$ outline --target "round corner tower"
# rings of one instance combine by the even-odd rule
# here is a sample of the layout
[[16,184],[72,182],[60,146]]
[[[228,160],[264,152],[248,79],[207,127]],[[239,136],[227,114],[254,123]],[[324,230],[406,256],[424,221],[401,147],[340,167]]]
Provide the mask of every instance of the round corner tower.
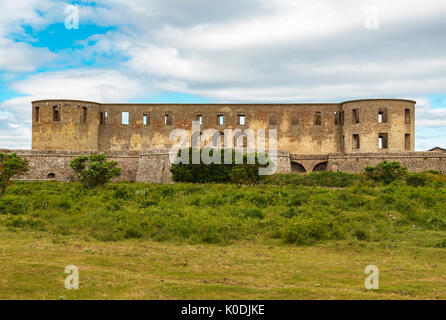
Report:
[[93,151],[98,150],[98,143],[100,116],[100,104],[94,102],[71,100],[41,100],[32,102],[32,150],[78,150]]
[[352,153],[359,152],[363,153],[388,152],[410,152],[414,151],[415,122],[414,120],[415,112],[415,101],[398,99],[370,99],[366,100],[361,100],[349,101],[342,103],[342,108],[344,124],[342,137],[344,153]]

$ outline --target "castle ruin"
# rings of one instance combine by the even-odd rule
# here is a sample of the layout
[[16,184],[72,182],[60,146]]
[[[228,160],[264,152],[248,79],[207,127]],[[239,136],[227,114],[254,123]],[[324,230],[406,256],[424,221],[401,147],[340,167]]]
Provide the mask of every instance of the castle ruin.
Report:
[[223,145],[225,129],[241,130],[265,130],[268,138],[268,130],[277,129],[277,172],[308,172],[324,170],[333,171],[360,172],[368,165],[374,165],[384,160],[398,161],[412,171],[436,170],[446,172],[446,154],[433,152],[414,152],[415,130],[415,101],[398,99],[365,99],[339,103],[297,104],[103,104],[94,102],[71,100],[42,100],[32,102],[32,150],[14,150],[18,154],[30,159],[30,172],[23,178],[29,180],[44,180],[48,179],[65,180],[73,175],[68,163],[77,155],[103,152],[110,158],[117,161],[123,169],[122,180],[149,182],[167,182],[171,180],[169,155],[168,150],[174,145],[169,136],[173,129],[182,129],[192,135],[192,121],[199,122],[201,130],[213,129],[219,133]]

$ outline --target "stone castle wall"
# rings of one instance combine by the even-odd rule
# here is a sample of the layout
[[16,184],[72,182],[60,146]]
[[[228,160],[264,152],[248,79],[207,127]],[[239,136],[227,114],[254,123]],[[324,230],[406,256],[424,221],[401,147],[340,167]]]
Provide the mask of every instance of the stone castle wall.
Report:
[[[107,152],[114,151],[136,151],[170,149],[174,142],[170,140],[170,135],[174,129],[182,130],[192,136],[192,122],[201,119],[200,131],[212,130],[223,133],[225,129],[246,131],[251,130],[257,133],[261,130],[266,130],[266,149],[269,145],[269,133],[277,129],[277,149],[296,154],[321,155],[330,153],[371,152],[402,152],[414,150],[414,125],[415,101],[396,99],[367,99],[340,103],[264,104],[102,104],[94,102],[70,100],[42,100],[33,102],[32,143],[32,150],[74,150]],[[379,135],[386,135],[386,148],[379,148]],[[123,118],[128,116],[128,122],[123,122]],[[250,145],[251,150],[260,147]],[[227,139],[233,144],[235,139]],[[354,144],[357,137],[358,147]],[[379,121],[379,114],[383,120]]]
[[[170,170],[171,166],[169,154],[169,150],[153,150],[144,152],[126,151],[104,152],[109,161],[116,161],[122,170],[121,176],[114,180],[121,181],[133,181],[142,182],[165,183],[173,182]],[[24,175],[15,179],[28,181],[39,180],[50,180],[65,181],[74,179],[75,175],[70,166],[70,162],[77,156],[94,154],[99,152],[67,151],[43,151],[21,150],[0,150],[3,153],[15,153],[22,158],[28,159],[29,163],[29,171]],[[278,152],[277,156],[271,158],[277,165],[277,172],[290,172],[289,152]]]
[[[70,167],[70,162],[77,156],[93,154],[98,152],[66,151],[43,151],[21,150],[0,150],[0,152],[7,153],[15,153],[22,158],[28,159],[29,163],[29,170],[25,175],[18,178],[18,180],[52,180],[65,181],[68,179],[72,179],[75,177],[74,173]],[[140,157],[138,152],[110,152],[106,154],[109,160],[117,161],[120,168],[122,168],[122,172],[121,177],[117,180],[136,181],[138,170]]]
[[342,171],[354,173],[362,172],[366,166],[374,166],[383,161],[397,161],[401,163],[401,165],[407,167],[412,172],[421,172],[433,170],[446,173],[446,154],[438,152],[411,152],[409,153],[392,153],[378,154],[374,153],[354,154],[331,154],[328,159],[327,170],[334,171]]
[[[287,152],[278,152],[277,157],[271,157],[277,164],[277,173],[285,173],[293,171],[293,164],[301,165],[306,172],[310,172],[323,165],[323,169],[329,171],[341,171],[353,173],[362,172],[366,166],[375,165],[383,160],[399,162],[413,172],[421,172],[429,170],[434,170],[446,173],[446,154],[438,152],[387,153],[383,154],[370,153],[334,154],[312,156],[304,155],[291,155]],[[129,181],[163,183],[168,183],[172,181],[170,170],[170,162],[168,150],[154,150],[141,152],[121,151],[106,152],[108,159],[117,161],[122,170],[122,175],[115,180],[122,181]],[[30,171],[25,175],[17,178],[17,180],[53,180],[64,181],[74,178],[74,174],[69,165],[71,160],[80,155],[88,155],[96,152],[48,151],[13,150],[0,150],[4,153],[10,153],[14,152],[20,156],[29,160]]]

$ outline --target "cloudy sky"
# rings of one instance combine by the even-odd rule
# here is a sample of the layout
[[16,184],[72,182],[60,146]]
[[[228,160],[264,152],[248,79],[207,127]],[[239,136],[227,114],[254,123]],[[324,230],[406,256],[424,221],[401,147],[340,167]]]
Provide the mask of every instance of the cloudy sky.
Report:
[[[437,146],[446,147],[446,2],[441,0],[305,0],[230,0],[220,1],[198,0],[105,0],[68,2],[55,0],[1,0],[0,5],[0,148],[31,148],[31,100],[54,98],[81,99],[105,102],[338,102],[349,99],[382,97],[415,99],[417,103],[416,120],[416,150],[424,150]],[[78,8],[78,29],[76,22]]]

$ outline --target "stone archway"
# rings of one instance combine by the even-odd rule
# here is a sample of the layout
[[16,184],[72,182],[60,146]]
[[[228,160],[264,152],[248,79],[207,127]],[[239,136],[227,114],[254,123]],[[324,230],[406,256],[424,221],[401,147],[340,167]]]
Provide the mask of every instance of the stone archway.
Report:
[[297,162],[291,162],[291,170],[292,172],[301,173],[305,173],[307,172],[304,166],[301,164]]
[[328,162],[322,162],[314,166],[313,171],[313,172],[318,171],[327,171],[327,166]]

